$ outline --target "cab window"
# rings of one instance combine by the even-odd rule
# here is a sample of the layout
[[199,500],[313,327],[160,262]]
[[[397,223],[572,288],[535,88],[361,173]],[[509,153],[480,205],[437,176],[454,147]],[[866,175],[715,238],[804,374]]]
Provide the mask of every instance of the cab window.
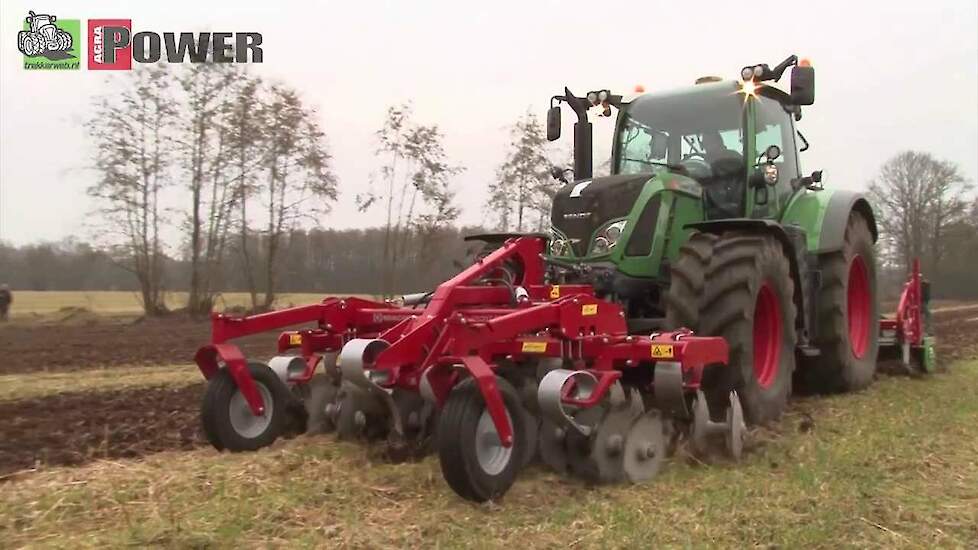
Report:
[[794,137],[794,128],[790,116],[777,101],[759,96],[756,113],[756,133],[755,137],[757,161],[761,154],[771,145],[777,145],[781,151],[781,155],[775,162],[780,173],[785,177],[792,179],[799,177],[800,172],[797,158]]

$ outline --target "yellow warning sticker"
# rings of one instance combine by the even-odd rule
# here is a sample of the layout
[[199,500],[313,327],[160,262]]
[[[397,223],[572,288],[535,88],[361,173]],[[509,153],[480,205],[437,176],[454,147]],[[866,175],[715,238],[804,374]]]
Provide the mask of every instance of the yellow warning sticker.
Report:
[[545,353],[547,348],[547,342],[534,342],[528,341],[523,343],[522,348],[522,352],[527,353]]
[[592,316],[597,314],[598,308],[598,304],[587,304],[582,306],[582,316]]
[[294,334],[290,334],[289,341],[290,345],[296,346],[301,345],[302,341],[302,335],[298,333],[292,333]]
[[552,286],[549,294],[549,298],[552,299],[556,299],[560,297],[560,294],[559,285],[555,285],[553,286]]
[[652,358],[657,359],[668,359],[674,357],[674,350],[673,345],[654,344],[651,348],[651,354]]

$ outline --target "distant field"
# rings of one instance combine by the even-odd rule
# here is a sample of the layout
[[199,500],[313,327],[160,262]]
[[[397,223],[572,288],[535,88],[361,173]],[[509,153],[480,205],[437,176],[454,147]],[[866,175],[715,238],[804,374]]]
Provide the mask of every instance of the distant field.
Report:
[[[55,313],[64,308],[84,308],[95,313],[110,314],[134,314],[143,311],[139,293],[127,291],[15,291],[15,299],[11,313],[14,318],[31,314],[41,315]],[[276,302],[276,307],[305,304],[318,302],[328,295],[315,293],[287,293],[281,295]],[[248,293],[233,292],[222,294],[217,301],[217,309],[222,310],[228,307],[251,305]],[[166,303],[171,310],[186,307],[188,292],[173,292],[167,294]]]

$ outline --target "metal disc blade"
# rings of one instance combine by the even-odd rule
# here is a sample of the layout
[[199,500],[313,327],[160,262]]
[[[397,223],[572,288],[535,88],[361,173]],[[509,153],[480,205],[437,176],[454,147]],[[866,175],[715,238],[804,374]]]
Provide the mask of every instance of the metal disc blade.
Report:
[[562,474],[567,473],[569,469],[568,454],[565,445],[565,440],[563,431],[559,431],[555,424],[547,420],[543,420],[540,426],[538,438],[538,449],[541,460],[549,467],[555,471]]
[[708,405],[705,396],[702,391],[698,391],[693,406],[693,420],[691,428],[691,441],[694,453],[702,456],[706,455],[709,449],[709,427],[710,417]]
[[651,479],[660,471],[666,455],[668,445],[663,423],[658,413],[654,411],[643,415],[634,421],[626,437],[623,456],[623,468],[627,479],[633,483],[645,481]]
[[725,435],[727,450],[731,458],[738,460],[741,458],[746,434],[746,428],[741,403],[736,392],[730,392],[730,406],[726,414],[727,430]]

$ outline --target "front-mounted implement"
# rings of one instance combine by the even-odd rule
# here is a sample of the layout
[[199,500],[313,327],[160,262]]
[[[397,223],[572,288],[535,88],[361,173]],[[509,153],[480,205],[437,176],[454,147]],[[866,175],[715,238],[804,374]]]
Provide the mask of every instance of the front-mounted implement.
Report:
[[[437,415],[436,444],[446,479],[462,497],[481,501],[501,495],[511,485],[519,468],[535,456],[538,445],[547,463],[597,481],[642,480],[656,474],[674,430],[700,426],[697,437],[715,439],[737,457],[742,446],[743,424],[735,412],[730,421],[712,422],[710,418],[724,419],[725,411],[710,411],[698,396],[707,368],[721,368],[727,359],[727,344],[720,338],[702,338],[683,330],[647,335],[629,334],[621,306],[595,297],[588,285],[554,285],[546,283],[543,236],[515,236],[409,308],[348,297],[244,318],[213,316],[213,342],[197,351],[196,360],[203,374],[219,389],[234,384],[238,392],[209,391],[203,410],[203,426],[214,446],[236,451],[269,444],[288,421],[276,416],[294,411],[294,396],[311,395],[318,365],[333,397],[319,400],[305,411],[312,418],[325,415],[344,437],[384,432],[394,450],[425,441],[435,423],[423,421]],[[295,351],[299,354],[278,356],[267,364],[248,363],[230,339],[303,322],[316,324],[315,328],[283,333],[279,339],[279,352]],[[731,392],[729,402],[739,411],[737,396]]]

